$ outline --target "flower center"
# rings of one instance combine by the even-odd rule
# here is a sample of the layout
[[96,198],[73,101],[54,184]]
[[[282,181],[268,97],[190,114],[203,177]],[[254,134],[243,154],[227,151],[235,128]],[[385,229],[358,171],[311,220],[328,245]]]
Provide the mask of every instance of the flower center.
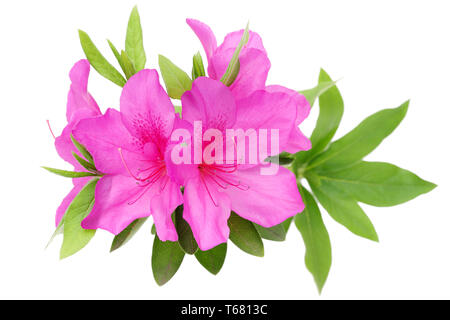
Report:
[[219,188],[224,190],[231,186],[243,191],[247,191],[250,187],[241,183],[241,181],[237,180],[235,175],[232,174],[237,170],[237,163],[231,164],[206,164],[204,163],[198,166],[200,172],[200,178],[206,189],[208,194],[212,201],[215,206],[218,207],[218,204],[215,200],[208,186],[208,182],[216,184]]
[[150,165],[145,168],[137,168],[138,173],[136,174],[133,173],[127,164],[124,158],[121,148],[118,148],[121,160],[126,170],[130,176],[136,180],[137,186],[144,189],[139,192],[136,198],[127,204],[131,205],[135,204],[158,180],[162,179],[160,186],[160,192],[163,192],[169,180],[166,169],[165,163],[163,159],[151,160],[145,160]]

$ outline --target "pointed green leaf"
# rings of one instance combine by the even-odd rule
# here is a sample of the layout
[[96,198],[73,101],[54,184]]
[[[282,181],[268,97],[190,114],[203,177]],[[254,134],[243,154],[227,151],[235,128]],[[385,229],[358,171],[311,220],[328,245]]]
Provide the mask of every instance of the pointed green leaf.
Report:
[[265,162],[278,163],[276,164],[283,165],[287,165],[291,164],[294,160],[294,155],[290,154],[286,152],[284,152],[276,156],[272,156],[265,159]]
[[151,233],[152,235],[156,235],[156,229],[155,224],[153,224],[151,229]]
[[109,40],[107,40],[108,43],[110,48],[114,55],[122,70],[125,74],[125,68],[123,64],[121,56],[119,52],[112,42]]
[[319,82],[318,85],[313,88],[305,90],[300,91],[298,92],[305,96],[309,103],[311,108],[312,108],[317,98],[319,97],[329,89],[334,86],[335,86],[336,82],[337,81],[322,81],[324,82]]
[[131,13],[128,24],[126,37],[125,50],[130,60],[136,69],[136,73],[145,68],[146,56],[143,44],[143,36],[140,18],[137,7],[134,7]]
[[177,115],[178,113],[181,119],[182,117],[182,106],[174,106],[175,112]]
[[79,30],[80,43],[87,58],[94,69],[101,75],[107,79],[118,85],[122,87],[125,85],[126,81],[122,75],[108,62],[96,47],[88,35],[88,34],[81,30]]
[[162,76],[165,83],[168,94],[171,98],[180,99],[182,95],[185,91],[191,90],[192,85],[192,81],[186,73],[178,67],[165,57],[159,54],[159,65]]
[[58,175],[61,176],[69,178],[79,178],[93,176],[97,176],[97,174],[96,173],[86,172],[78,172],[62,170],[48,167],[43,166],[42,168],[50,172]]
[[110,249],[110,253],[118,249],[127,243],[137,232],[146,221],[148,218],[146,217],[144,218],[136,219],[121,232],[117,235],[114,238]]
[[95,166],[93,165],[89,162],[80,157],[79,155],[74,152],[72,152],[73,157],[77,160],[77,162],[87,170],[93,172],[91,171],[95,172],[97,171]]
[[136,73],[136,70],[133,64],[125,51],[122,51],[121,54],[121,58],[123,65],[125,74],[128,80],[129,79]]
[[282,224],[285,230],[286,234],[287,234],[288,231],[293,220],[293,217],[289,217],[291,218],[286,219]]
[[[321,94],[319,98],[319,104],[320,110],[315,129],[314,129],[310,139],[311,139],[312,147],[309,151],[297,153],[294,165],[294,168],[298,168],[304,166],[320,152],[327,147],[334,135],[340,123],[344,109],[344,104],[340,92],[334,84]],[[327,88],[332,80],[326,72],[322,69],[319,76],[319,86],[323,85]]]
[[168,241],[162,242],[156,234],[153,245],[152,258],[152,269],[154,278],[158,285],[162,286],[170,280],[175,274],[178,270],[182,262],[185,255],[184,251],[182,250],[177,242]]
[[319,208],[312,195],[305,189],[299,185],[299,189],[303,200],[305,204],[305,208],[303,212],[295,216],[295,224],[302,236],[306,248],[305,259],[305,263],[308,269],[313,276],[319,291],[321,292],[328,276],[331,265],[332,258],[330,238],[327,230],[323,222]]
[[52,235],[47,244],[45,248],[47,249],[57,235],[62,234],[63,234],[64,219],[62,218],[60,221],[60,222]]
[[331,217],[355,234],[374,241],[378,241],[378,237],[374,227],[370,220],[355,200],[350,197],[342,191],[327,183],[313,176],[312,171],[306,176],[314,194],[323,207],[327,210]]
[[183,217],[183,206],[178,206],[175,211],[175,223],[176,229],[178,236],[178,241],[182,249],[187,253],[192,255],[198,250],[198,246],[193,234],[192,230],[187,222]]
[[242,49],[247,43],[249,39],[249,24],[247,24],[240,41],[234,52],[232,57],[224,74],[221,79],[221,82],[225,84],[227,86],[231,86],[234,81],[236,78],[239,72],[240,67],[239,56]]
[[376,162],[367,162],[361,161],[352,166],[342,170],[327,173],[317,174],[321,181],[325,181],[334,187],[343,191],[356,200],[365,203],[375,206],[392,206],[400,204],[410,200],[421,194],[429,192],[437,186],[434,184],[423,180],[413,173],[388,163]]
[[254,223],[255,228],[263,239],[274,241],[284,241],[286,238],[286,232],[285,228],[282,224],[276,225],[272,227],[266,228],[261,226]]
[[93,179],[86,184],[86,185],[74,199],[68,208],[64,216],[64,237],[62,246],[60,252],[60,258],[63,259],[68,257],[74,254],[86,246],[95,234],[96,230],[89,230],[81,228],[81,223],[87,216],[90,212],[94,204],[95,189],[98,179]]
[[94,165],[94,161],[92,156],[86,148],[73,137],[73,135],[71,135],[71,140],[74,145],[76,148],[83,156],[87,160],[93,165]]
[[233,212],[232,212],[228,221],[228,225],[230,229],[230,233],[229,237],[232,242],[238,247],[245,252],[259,257],[264,257],[264,248],[262,240],[253,223],[249,221],[242,218]]
[[199,77],[203,77],[206,75],[204,66],[202,58],[200,52],[198,52],[194,55],[193,60],[192,79],[194,80],[198,78]]
[[406,114],[409,104],[409,100],[396,109],[386,109],[378,112],[370,116],[363,121],[354,129],[338,140],[332,143],[328,149],[313,160],[308,168],[320,167],[320,171],[332,171],[349,166],[360,160],[376,148],[387,136],[391,134],[400,123]]
[[227,251],[227,243],[223,243],[209,250],[205,251],[198,250],[195,254],[195,256],[201,265],[210,272],[215,275],[219,273],[224,263]]

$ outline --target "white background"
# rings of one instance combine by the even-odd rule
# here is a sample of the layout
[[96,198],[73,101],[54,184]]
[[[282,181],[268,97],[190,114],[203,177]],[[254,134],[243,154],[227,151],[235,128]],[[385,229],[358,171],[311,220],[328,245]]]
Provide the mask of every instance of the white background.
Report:
[[[0,9],[1,193],[0,222],[0,298],[86,298],[201,299],[406,298],[450,298],[450,238],[448,133],[450,112],[449,93],[450,52],[449,39],[450,22],[448,1],[145,1],[0,1]],[[345,103],[345,113],[336,137],[342,136],[367,116],[383,108],[395,107],[410,98],[411,102],[407,116],[398,129],[367,159],[390,162],[419,174],[423,178],[439,185],[435,190],[408,203],[393,208],[376,208],[363,205],[378,231],[381,243],[373,243],[353,235],[322,212],[332,240],[333,264],[323,295],[319,296],[312,278],[304,266],[304,248],[299,232],[292,227],[285,243],[266,242],[266,257],[258,258],[247,255],[230,245],[226,263],[219,275],[214,277],[201,267],[193,257],[187,257],[176,276],[165,287],[158,287],[152,277],[150,262],[152,242],[150,221],[127,246],[110,255],[109,250],[112,235],[101,231],[82,252],[62,262],[58,258],[60,237],[45,251],[45,245],[54,229],[54,211],[71,186],[71,181],[45,172],[40,165],[71,169],[56,154],[45,120],[49,119],[58,135],[65,125],[65,105],[69,84],[68,73],[73,63],[84,56],[78,41],[77,28],[87,31],[104,54],[113,62],[105,39],[110,38],[118,47],[123,48],[128,14],[137,2],[141,16],[149,68],[157,67],[157,54],[164,54],[185,70],[190,71],[192,55],[202,47],[185,22],[186,17],[198,18],[212,26],[220,43],[226,33],[243,28],[249,19],[252,28],[262,36],[272,63],[269,82],[303,90],[315,85],[320,67],[325,68],[334,79],[342,78],[339,84]],[[117,107],[121,89],[92,71],[90,90],[102,109]],[[317,115],[317,107],[303,127],[310,133]]]

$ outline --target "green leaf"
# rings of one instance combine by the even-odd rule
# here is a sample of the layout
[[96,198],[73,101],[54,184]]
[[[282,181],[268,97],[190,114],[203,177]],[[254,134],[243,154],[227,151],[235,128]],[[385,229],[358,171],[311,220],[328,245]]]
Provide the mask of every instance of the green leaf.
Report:
[[87,160],[93,165],[94,165],[94,161],[92,156],[86,148],[73,137],[73,135],[71,135],[71,140],[74,145],[76,148],[83,156]]
[[313,276],[319,291],[321,292],[328,276],[331,265],[332,259],[331,245],[328,232],[323,222],[319,208],[313,196],[299,184],[299,189],[303,200],[305,204],[305,208],[303,212],[295,216],[295,224],[302,236],[306,248],[305,259],[305,263],[308,269]]
[[131,13],[128,24],[126,38],[125,46],[125,50],[130,60],[136,69],[136,73],[145,68],[146,60],[146,56],[145,51],[143,45],[143,36],[139,13],[137,7],[134,7]]
[[180,247],[178,243],[169,241],[162,242],[156,234],[153,245],[152,258],[152,266],[153,274],[154,278],[158,285],[162,286],[170,280],[175,274],[178,270],[182,262],[185,255],[184,251]]
[[245,252],[259,257],[264,257],[264,248],[262,240],[253,223],[249,221],[242,218],[233,212],[232,212],[228,221],[228,225],[230,229],[230,233],[229,237],[232,242],[239,248]]
[[309,151],[297,153],[294,165],[294,168],[298,168],[304,166],[315,156],[327,147],[334,135],[340,123],[344,109],[344,104],[340,93],[336,86],[328,87],[331,81],[333,82],[327,73],[322,69],[319,76],[319,86],[323,85],[329,88],[319,96],[319,102],[320,112],[314,129],[310,139],[311,139],[312,147]]
[[298,92],[305,96],[309,103],[311,108],[312,108],[317,98],[319,97],[329,89],[334,86],[335,86],[336,82],[337,81],[322,81],[324,82],[319,82],[318,85],[313,88],[305,90],[300,91]]
[[78,172],[62,170],[48,167],[42,166],[42,168],[50,172],[58,175],[61,176],[69,178],[79,178],[93,176],[97,176],[97,174],[96,173],[86,172]]
[[96,172],[96,167],[89,162],[80,157],[79,155],[74,152],[72,152],[73,157],[77,160],[79,164],[85,168],[86,170]]
[[175,112],[177,115],[178,113],[181,119],[182,117],[182,106],[174,106]]
[[244,45],[248,43],[249,37],[249,25],[248,23],[244,31],[241,39],[237,47],[236,48],[225,72],[221,79],[221,82],[225,84],[227,86],[231,86],[234,81],[236,78],[239,72],[240,67],[239,56],[242,49]]
[[175,65],[167,58],[159,54],[159,65],[161,73],[167,89],[168,95],[172,98],[176,99],[180,99],[182,95],[185,91],[191,90],[192,85],[192,81],[189,77],[185,72]]
[[178,241],[182,249],[187,253],[192,255],[198,250],[198,246],[193,234],[192,230],[187,222],[183,217],[183,206],[178,206],[175,211],[175,223],[176,229],[178,236]]
[[198,78],[199,77],[203,77],[206,75],[204,66],[202,58],[200,52],[198,52],[193,56],[193,60],[192,79],[194,80]]
[[293,220],[293,217],[289,217],[291,218],[286,219],[282,224],[285,230],[286,234],[287,234],[288,231]]
[[294,160],[294,155],[290,154],[286,152],[282,152],[282,153],[276,156],[272,156],[265,159],[265,162],[278,163],[276,164],[283,165],[287,165],[291,164]]
[[57,235],[62,234],[63,234],[64,219],[64,215],[63,217],[60,221],[60,222],[52,235],[47,244],[45,248],[47,249]]
[[155,224],[153,224],[151,229],[151,233],[152,235],[156,235],[156,229]]
[[122,75],[107,61],[96,47],[88,35],[88,34],[81,30],[79,30],[79,36],[81,45],[86,56],[93,68],[101,75],[116,84],[122,87],[125,85],[126,81]]
[[118,249],[127,243],[137,232],[146,221],[148,218],[146,217],[144,218],[136,219],[124,229],[124,230],[114,237],[111,247],[110,252],[112,252]]
[[396,109],[386,109],[378,112],[370,116],[363,121],[354,129],[338,140],[332,143],[328,149],[313,160],[308,168],[309,169],[320,166],[320,171],[332,171],[349,166],[360,160],[376,148],[400,123],[406,114],[409,104],[409,100]]
[[122,51],[121,54],[121,59],[123,64],[124,72],[128,80],[129,79],[136,73],[135,67],[125,51]]
[[74,254],[86,246],[95,234],[96,230],[89,230],[81,228],[81,223],[87,216],[90,212],[94,204],[94,199],[95,189],[98,179],[93,179],[86,184],[86,185],[74,199],[68,208],[64,216],[64,237],[60,253],[60,258],[63,259],[68,257]]
[[223,243],[209,250],[205,251],[198,250],[195,254],[195,256],[201,265],[211,273],[215,275],[219,273],[224,263],[227,251],[227,243]]
[[342,190],[357,201],[376,206],[392,206],[403,203],[412,199],[435,188],[435,184],[423,180],[413,173],[388,163],[376,162],[367,162],[361,161],[352,166],[342,170],[317,175],[321,181],[329,184],[338,189]]
[[123,64],[121,56],[119,52],[114,45],[110,40],[107,40],[108,44],[121,68],[124,72],[125,74],[125,68]]
[[374,227],[370,220],[355,200],[350,197],[342,191],[329,184],[321,183],[322,181],[316,177],[313,177],[314,173],[311,172],[306,176],[314,194],[321,204],[328,212],[332,218],[344,226],[352,232],[357,235],[374,241],[378,241],[378,237]]
[[284,241],[286,238],[286,232],[285,228],[282,224],[276,225],[272,227],[266,228],[254,223],[255,228],[263,239],[275,241]]

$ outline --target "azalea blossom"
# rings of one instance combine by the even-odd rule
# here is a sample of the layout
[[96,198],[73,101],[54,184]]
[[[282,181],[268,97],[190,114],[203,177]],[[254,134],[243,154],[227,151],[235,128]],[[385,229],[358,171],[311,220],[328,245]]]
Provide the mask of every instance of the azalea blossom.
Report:
[[81,222],[84,229],[104,229],[116,235],[136,219],[152,215],[159,238],[163,241],[168,240],[177,241],[177,234],[170,215],[182,202],[182,196],[179,185],[167,176],[164,156],[175,118],[174,108],[168,96],[160,84],[156,70],[143,70],[129,79],[123,89],[120,101],[120,112],[109,108],[104,116],[80,121],[74,131],[75,138],[83,144],[93,156],[97,169],[105,174],[97,183],[95,194],[95,203],[90,214]]
[[[67,108],[66,115],[68,123],[60,136],[55,139],[55,146],[57,151],[61,158],[73,165],[76,171],[86,171],[73,156],[73,151],[82,156],[72,142],[71,137],[74,128],[81,119],[96,117],[102,114],[95,100],[88,92],[88,81],[90,70],[90,65],[88,60],[79,60],[72,68],[69,75],[71,80],[71,86],[68,95]],[[64,199],[57,210],[55,222],[58,225],[70,204],[83,187],[92,177],[73,179],[74,187]]]
[[[309,114],[310,108],[309,103],[304,96],[293,90],[278,85],[274,85],[266,87],[266,82],[271,64],[261,38],[256,32],[249,31],[249,38],[247,43],[242,49],[239,56],[240,68],[237,78],[229,88],[237,100],[241,99],[250,95],[255,91],[264,89],[273,92],[283,92],[292,96],[296,103],[296,116],[295,127],[293,127],[290,141],[283,150],[290,153],[294,153],[302,150],[305,151],[311,149],[311,144],[298,127]],[[195,33],[201,42],[204,48],[208,62],[208,76],[219,81],[224,74],[233,55],[243,35],[244,30],[236,31],[228,34],[221,45],[217,47],[217,41],[215,36],[210,27],[200,21],[192,19],[186,19],[187,23]],[[285,112],[281,108],[279,112]]]
[[[302,211],[304,206],[298,191],[295,174],[280,166],[275,175],[261,175],[261,169],[266,165],[234,162],[211,162],[203,160],[201,164],[174,164],[170,155],[176,146],[171,146],[166,153],[168,174],[184,186],[184,217],[191,227],[195,238],[201,250],[207,250],[227,241],[229,236],[227,221],[232,210],[244,218],[265,227],[271,227]],[[200,77],[193,82],[192,90],[184,93],[182,97],[183,121],[179,121],[179,127],[193,131],[195,121],[201,121],[204,130],[213,129],[224,132],[228,129],[277,129],[279,133],[279,143],[281,148],[288,144],[292,128],[295,124],[296,102],[290,95],[282,92],[257,91],[245,99],[236,100],[230,89],[219,81],[204,77]],[[194,141],[186,144],[186,152],[192,152]],[[209,143],[204,143],[203,149],[208,148]],[[283,108],[283,112],[278,112],[279,108]]]

